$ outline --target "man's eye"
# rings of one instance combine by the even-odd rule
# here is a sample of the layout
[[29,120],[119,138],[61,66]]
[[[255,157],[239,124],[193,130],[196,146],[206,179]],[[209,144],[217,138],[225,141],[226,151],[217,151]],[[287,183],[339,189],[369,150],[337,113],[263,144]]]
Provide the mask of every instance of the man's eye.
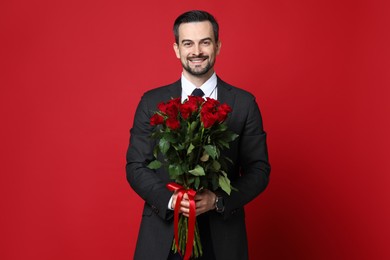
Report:
[[202,44],[207,46],[210,45],[210,41],[204,41]]
[[192,46],[191,45],[191,43],[190,42],[186,42],[182,44],[186,47]]

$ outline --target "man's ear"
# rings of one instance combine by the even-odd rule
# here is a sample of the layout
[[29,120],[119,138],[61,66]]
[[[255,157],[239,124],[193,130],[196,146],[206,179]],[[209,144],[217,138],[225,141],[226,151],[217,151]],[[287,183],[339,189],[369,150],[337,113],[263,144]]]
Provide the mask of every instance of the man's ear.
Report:
[[217,45],[217,49],[216,54],[219,55],[222,44],[220,40],[218,40]]
[[175,52],[177,58],[180,59],[180,53],[178,44],[176,42],[173,44],[173,48]]

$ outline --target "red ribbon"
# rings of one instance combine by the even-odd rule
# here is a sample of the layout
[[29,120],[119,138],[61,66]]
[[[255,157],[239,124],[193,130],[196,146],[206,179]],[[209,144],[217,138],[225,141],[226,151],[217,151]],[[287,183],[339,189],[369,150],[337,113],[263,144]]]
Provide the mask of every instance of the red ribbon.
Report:
[[178,240],[179,235],[178,226],[179,214],[180,204],[185,193],[187,193],[189,198],[190,206],[189,210],[188,229],[186,248],[185,253],[184,260],[186,260],[190,258],[193,248],[196,217],[196,210],[194,196],[195,198],[196,192],[192,189],[186,189],[182,186],[176,183],[168,183],[167,188],[171,191],[177,191],[177,197],[174,210],[174,234],[176,246],[180,254],[181,254],[179,246],[179,238]]

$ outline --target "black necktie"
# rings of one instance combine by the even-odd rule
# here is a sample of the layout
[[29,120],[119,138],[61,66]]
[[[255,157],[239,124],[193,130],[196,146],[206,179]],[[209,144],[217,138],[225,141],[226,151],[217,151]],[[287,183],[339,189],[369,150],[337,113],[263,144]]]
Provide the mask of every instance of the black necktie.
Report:
[[204,96],[204,92],[199,88],[196,88],[192,93],[191,95],[194,96],[203,97]]

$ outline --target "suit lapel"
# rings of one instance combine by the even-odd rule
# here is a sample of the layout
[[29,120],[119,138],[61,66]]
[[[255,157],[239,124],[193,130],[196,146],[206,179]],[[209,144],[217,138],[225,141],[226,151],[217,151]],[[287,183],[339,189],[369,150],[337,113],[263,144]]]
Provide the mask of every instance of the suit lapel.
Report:
[[231,90],[232,90],[232,87],[224,82],[219,78],[218,79],[217,83],[218,95],[217,93],[218,98],[217,98],[220,103],[226,103],[233,108],[235,97]]
[[181,97],[182,88],[181,87],[181,80],[179,80],[175,82],[169,86],[170,98],[176,98]]
[[[217,96],[218,101],[222,104],[224,103],[228,104],[234,111],[235,96],[232,90],[232,87],[226,83],[224,82],[218,77],[217,86],[218,91]],[[226,120],[226,123],[229,125],[231,114],[230,114]]]

